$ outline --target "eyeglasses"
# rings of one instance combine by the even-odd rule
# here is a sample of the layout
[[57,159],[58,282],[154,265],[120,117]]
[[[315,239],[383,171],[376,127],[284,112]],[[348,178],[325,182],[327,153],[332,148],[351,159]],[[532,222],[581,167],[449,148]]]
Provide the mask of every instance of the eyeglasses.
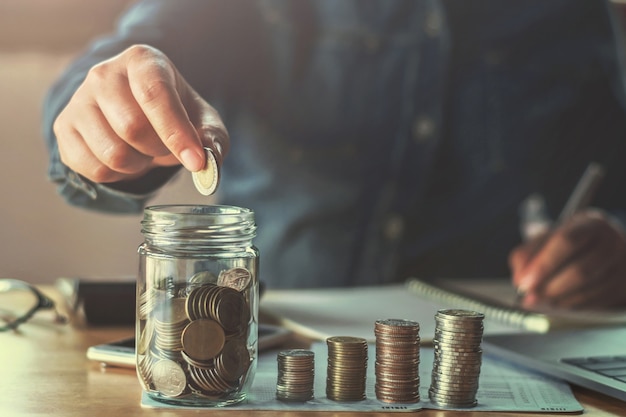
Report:
[[54,320],[57,323],[66,323],[67,319],[57,311],[54,301],[45,295],[35,287],[26,282],[14,279],[0,279],[0,332],[18,329],[17,327],[31,319],[36,312],[44,310],[53,310],[56,316]]

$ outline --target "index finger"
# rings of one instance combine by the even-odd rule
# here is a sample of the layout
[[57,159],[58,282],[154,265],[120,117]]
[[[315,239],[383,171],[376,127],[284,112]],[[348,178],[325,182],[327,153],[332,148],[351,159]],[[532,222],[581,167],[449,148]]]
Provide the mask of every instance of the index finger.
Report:
[[174,67],[166,57],[153,51],[145,51],[141,50],[130,56],[127,68],[130,88],[134,97],[157,134],[165,145],[187,169],[193,172],[201,170],[206,162],[200,139],[196,130],[191,122],[182,102],[179,92],[177,88],[181,81]]

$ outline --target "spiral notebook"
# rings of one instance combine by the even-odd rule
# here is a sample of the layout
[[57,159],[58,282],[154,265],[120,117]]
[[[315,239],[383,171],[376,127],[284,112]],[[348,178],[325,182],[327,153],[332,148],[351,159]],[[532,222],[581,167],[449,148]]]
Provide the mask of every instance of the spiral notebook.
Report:
[[406,284],[410,291],[420,297],[435,301],[445,305],[480,311],[493,320],[511,325],[513,327],[527,330],[533,332],[545,333],[551,330],[596,327],[626,324],[626,310],[615,311],[581,310],[574,311],[543,307],[532,310],[525,309],[518,305],[515,291],[507,280],[495,280],[491,279],[479,280],[444,279],[433,281],[425,281],[410,277]]
[[448,280],[426,281],[410,277],[404,284],[349,288],[331,288],[296,290],[268,290],[262,298],[260,306],[262,313],[269,319],[303,336],[318,340],[340,335],[362,337],[374,342],[374,322],[379,319],[399,318],[417,321],[420,325],[420,337],[424,343],[432,340],[435,328],[434,316],[439,309],[450,308],[472,309],[485,314],[485,334],[498,334],[516,332],[547,332],[553,329],[621,325],[626,324],[626,311],[614,313],[582,312],[571,312],[551,310],[530,311],[519,308],[515,303],[515,293],[507,280]]

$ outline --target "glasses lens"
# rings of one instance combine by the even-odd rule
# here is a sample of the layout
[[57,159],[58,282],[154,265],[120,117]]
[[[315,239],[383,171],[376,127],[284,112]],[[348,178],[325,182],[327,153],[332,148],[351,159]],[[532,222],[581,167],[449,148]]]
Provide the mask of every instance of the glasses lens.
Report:
[[23,317],[38,305],[38,299],[34,292],[26,287],[18,286],[11,286],[9,289],[9,285],[4,282],[0,282],[0,327],[4,327],[8,326],[15,321]]

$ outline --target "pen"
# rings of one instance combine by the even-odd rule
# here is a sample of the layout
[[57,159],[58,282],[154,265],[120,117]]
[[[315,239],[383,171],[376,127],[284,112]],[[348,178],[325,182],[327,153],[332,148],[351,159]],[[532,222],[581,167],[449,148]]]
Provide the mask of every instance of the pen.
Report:
[[604,176],[604,168],[599,164],[595,162],[591,162],[587,167],[578,183],[566,203],[557,220],[557,225],[562,223],[571,217],[577,212],[587,207],[595,193],[597,187],[603,178]]
[[[602,165],[596,162],[591,162],[584,171],[581,177],[564,206],[556,222],[556,226],[560,225],[576,213],[586,208],[589,204],[598,186],[604,177],[605,171]],[[522,233],[524,240],[528,240],[549,228],[550,224],[550,220],[545,213],[545,202],[541,196],[533,194],[524,203],[522,207]],[[525,294],[524,288],[517,287],[517,302],[521,301]]]

